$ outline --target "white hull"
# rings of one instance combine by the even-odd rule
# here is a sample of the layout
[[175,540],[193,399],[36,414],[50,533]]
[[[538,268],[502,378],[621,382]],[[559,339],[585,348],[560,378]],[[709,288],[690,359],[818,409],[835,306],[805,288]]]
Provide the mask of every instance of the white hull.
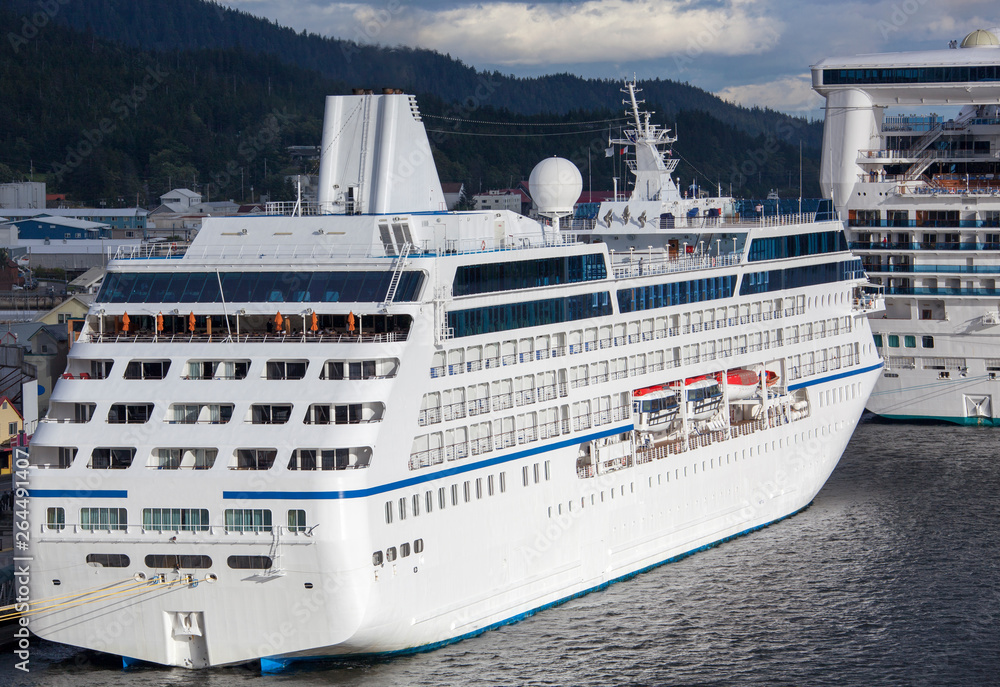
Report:
[[[937,420],[969,425],[1000,424],[1000,381],[1000,321],[997,256],[1000,249],[1000,165],[996,152],[1000,146],[1000,88],[994,74],[984,79],[983,68],[995,72],[996,38],[987,32],[972,32],[958,48],[829,58],[813,67],[813,88],[827,99],[822,170],[822,189],[845,219],[852,250],[861,256],[871,280],[885,289],[886,310],[872,315],[871,327],[887,364],[867,407],[884,418],[904,420]],[[908,115],[913,105],[922,110],[962,108],[950,119],[934,114]]]
[[[938,321],[918,321],[876,318],[871,320],[873,333],[880,336],[886,366],[867,405],[870,411],[890,419],[910,420],[915,419],[939,420],[968,425],[1000,425],[1000,378],[1000,327],[983,317],[997,301],[957,296],[947,300],[949,319]],[[925,337],[932,337],[934,349],[924,348]],[[908,335],[915,346],[907,349]]]
[[[663,232],[640,266],[601,243],[577,241],[511,213],[404,212],[393,207],[391,166],[379,163],[374,186],[360,186],[326,201],[339,208],[376,203],[387,213],[209,220],[184,256],[124,255],[115,260],[31,445],[32,631],[47,639],[166,665],[198,668],[261,660],[264,667],[293,658],[415,651],[466,637],[795,513],[814,499],[844,450],[882,365],[855,292],[864,279],[837,223],[804,221],[742,224],[712,213],[701,227]],[[633,391],[736,368],[772,371],[780,382],[759,402],[724,399],[721,411],[697,422],[683,403],[672,437],[634,430]],[[416,107],[401,94],[335,99],[332,110],[359,127],[415,132]],[[691,231],[714,255],[672,251],[669,243]],[[146,302],[155,285],[178,302]],[[608,223],[636,222],[612,207]],[[809,253],[773,257],[795,245]],[[133,331],[167,320],[164,331]],[[404,149],[415,136],[390,135]],[[119,332],[127,312],[132,329]]]

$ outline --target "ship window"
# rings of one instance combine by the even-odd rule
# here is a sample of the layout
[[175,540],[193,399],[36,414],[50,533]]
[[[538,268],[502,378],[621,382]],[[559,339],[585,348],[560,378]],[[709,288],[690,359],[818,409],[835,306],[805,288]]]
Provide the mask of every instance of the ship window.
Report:
[[410,548],[411,548],[409,543],[402,543],[399,548],[400,557],[403,558],[410,556]]
[[272,528],[272,515],[270,509],[225,509],[225,528],[227,532],[270,532]]
[[397,556],[396,547],[389,547],[386,551],[386,561],[391,562],[395,561]]
[[136,450],[135,448],[112,448],[100,447],[92,449],[90,464],[87,466],[92,469],[127,469],[132,463]]
[[618,290],[617,296],[621,313],[636,312],[675,305],[732,297],[736,282],[735,274],[705,279],[652,285],[644,287]]
[[46,528],[52,530],[61,530],[65,528],[65,512],[63,507],[49,507],[46,512]]
[[110,424],[142,424],[148,422],[154,406],[153,404],[118,404],[114,404],[110,407],[107,421]]
[[470,481],[465,481],[463,485],[463,491],[464,501],[467,503],[471,501],[471,485]]
[[522,469],[523,485],[525,486],[529,486],[529,467],[525,465]]
[[906,335],[904,338],[904,346],[907,348],[916,348],[916,337],[912,335]]
[[[108,274],[96,299],[100,303],[181,302],[185,303],[316,302],[381,302],[385,300],[394,273],[388,270],[375,271],[311,272],[296,272],[293,279],[285,279],[285,274],[277,272],[174,272],[165,279],[163,274],[114,272]],[[423,272],[409,270],[401,273],[393,299],[394,302],[412,302],[418,297],[423,281]],[[155,283],[159,288],[153,289]]]
[[326,380],[363,379],[395,378],[398,367],[398,359],[378,359],[376,360],[352,361],[328,361],[324,364],[320,378]]
[[545,479],[547,481],[551,479],[550,468],[550,461],[546,460],[544,463],[544,467]]
[[130,557],[124,554],[88,554],[86,557],[86,563],[92,567],[113,568],[122,568],[129,567],[130,563]]
[[305,419],[305,424],[330,424],[331,419],[330,406],[327,404],[312,404],[307,411]]
[[144,562],[147,567],[152,568],[204,569],[212,567],[212,561],[210,557],[203,555],[154,554],[150,554],[145,556]]
[[413,514],[415,517],[420,515],[420,494],[413,494],[412,500]]
[[[78,450],[76,447],[58,447],[58,467],[62,468],[66,468],[70,467],[77,454]],[[31,453],[33,457],[40,447],[35,446]]]
[[457,506],[459,502],[459,498],[458,485],[454,483],[451,487],[451,501],[453,506]]
[[400,520],[405,520],[407,516],[407,505],[405,496],[398,499],[399,503],[399,516]]
[[422,538],[414,541],[413,544],[414,553],[419,554],[423,552],[424,548],[424,544]]
[[461,337],[592,318],[612,314],[613,310],[609,292],[587,293],[563,298],[513,303],[447,312],[448,326],[453,329],[455,337]]
[[292,409],[292,405],[285,405],[255,404],[251,406],[251,420],[252,424],[283,424],[287,423],[290,417]]
[[97,508],[87,507],[80,510],[80,526],[84,531],[105,530],[127,530],[127,513],[125,508]]
[[540,482],[540,467],[537,463],[533,465],[533,471],[534,483],[537,484]]
[[357,424],[362,422],[362,404],[350,404],[348,405],[337,405],[333,406],[334,412],[334,424]]
[[934,341],[933,336],[922,336],[922,348],[934,348]]
[[230,469],[247,470],[269,470],[272,466],[276,458],[277,453],[276,449],[248,448],[241,448],[236,450],[235,455],[235,464],[230,465]]
[[887,336],[888,340],[888,346],[894,348],[899,348],[899,336],[891,334]]
[[438,502],[440,510],[446,508],[446,491],[444,487],[440,487],[438,490]]
[[460,296],[499,291],[505,291],[605,279],[607,274],[604,256],[599,253],[595,254],[461,266],[457,268],[453,286],[453,295]]
[[228,567],[239,570],[250,569],[260,569],[264,570],[272,568],[273,561],[269,556],[259,555],[234,555],[228,557],[227,562]]
[[499,480],[500,482],[500,492],[505,494],[506,488],[506,473],[501,471]]
[[308,365],[307,361],[291,361],[271,360],[266,363],[266,379],[273,380],[295,380],[304,379]]
[[124,375],[125,379],[159,380],[165,378],[170,366],[170,360],[165,360],[143,361],[133,360],[128,363]]
[[299,509],[288,511],[288,532],[306,532],[306,511]]
[[480,500],[483,496],[483,491],[482,478],[478,478],[475,480],[475,484],[476,498]]
[[877,348],[882,348],[883,344],[882,334],[873,334],[873,338],[874,344]]
[[147,467],[155,469],[194,469],[198,470],[209,469],[214,466],[218,451],[214,448],[157,448],[152,451],[147,462]]
[[426,491],[425,496],[425,512],[430,513],[433,511],[434,502],[433,493],[432,491]]
[[387,524],[391,524],[393,520],[393,501],[387,501],[385,505],[385,515]]
[[373,566],[381,566],[383,563],[383,555],[381,551],[375,551],[372,556]]
[[494,479],[494,475],[489,475],[487,478],[487,492],[489,496],[493,496],[495,492]]
[[93,379],[103,379],[108,377],[113,366],[113,360],[90,360],[90,374]]
[[864,274],[860,258],[851,260],[790,268],[749,274],[740,284],[739,295],[749,295],[774,291],[863,278]]
[[247,376],[250,361],[244,360],[227,361],[209,360],[192,360],[187,362],[187,370],[186,379],[205,380],[211,379],[220,380],[241,380]]
[[[752,240],[748,254],[748,261],[768,260],[844,251],[848,250],[848,243],[843,231],[833,231],[778,237],[756,238]],[[876,218],[879,211],[873,211]]]
[[189,404],[173,404],[167,413],[166,422],[177,424],[227,424],[231,419],[234,407],[232,404],[211,404],[207,405]]
[[148,531],[207,531],[209,527],[208,509],[170,508],[144,508],[143,513],[143,530]]

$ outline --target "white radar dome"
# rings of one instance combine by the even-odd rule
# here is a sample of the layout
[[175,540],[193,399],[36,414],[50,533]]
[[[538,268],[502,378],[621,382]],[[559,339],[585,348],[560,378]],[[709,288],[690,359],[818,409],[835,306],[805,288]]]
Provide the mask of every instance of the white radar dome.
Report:
[[582,176],[577,167],[570,161],[559,157],[552,157],[541,161],[533,169],[529,178],[529,186],[532,197],[538,208],[540,214],[548,216],[567,215],[572,213],[575,205],[582,192]]

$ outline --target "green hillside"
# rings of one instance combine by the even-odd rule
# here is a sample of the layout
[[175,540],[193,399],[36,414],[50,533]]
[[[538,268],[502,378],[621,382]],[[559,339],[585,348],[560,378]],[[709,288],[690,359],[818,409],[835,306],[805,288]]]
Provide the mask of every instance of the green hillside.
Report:
[[[504,186],[526,177],[539,158],[558,154],[576,161],[595,190],[610,188],[614,160],[603,156],[610,120],[621,118],[619,83],[561,75],[524,79],[480,73],[448,57],[427,50],[385,49],[300,34],[252,16],[198,0],[174,0],[165,13],[163,3],[150,0],[78,0],[59,7],[55,17],[33,32],[25,30],[26,12],[38,10],[38,3],[0,0],[0,26],[10,45],[0,51],[0,77],[5,95],[0,105],[0,179],[45,178],[51,189],[97,205],[147,205],[173,186],[193,186],[211,199],[248,200],[263,193],[287,199],[292,192],[283,175],[314,170],[289,158],[288,145],[318,145],[325,95],[349,92],[351,86],[394,85],[419,95],[443,181],[463,181],[470,190]],[[742,196],[761,195],[771,188],[797,187],[799,141],[805,141],[806,196],[816,194],[817,125],[766,110],[737,108],[697,88],[665,81],[640,84],[658,122],[679,129],[680,177]],[[455,119],[506,123],[483,125]],[[560,126],[514,126],[546,123]]]

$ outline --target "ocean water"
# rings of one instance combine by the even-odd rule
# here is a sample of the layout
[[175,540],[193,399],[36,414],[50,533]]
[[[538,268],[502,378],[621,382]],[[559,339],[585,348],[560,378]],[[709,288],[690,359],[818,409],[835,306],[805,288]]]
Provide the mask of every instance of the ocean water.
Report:
[[887,423],[865,418],[833,476],[808,509],[775,525],[546,611],[518,623],[427,653],[389,659],[301,664],[279,675],[262,675],[248,666],[200,672],[152,667],[123,671],[118,660],[43,642],[32,648],[29,675],[15,670],[13,654],[0,655],[0,685],[189,685],[193,687],[304,685],[1000,685],[1000,429]]

